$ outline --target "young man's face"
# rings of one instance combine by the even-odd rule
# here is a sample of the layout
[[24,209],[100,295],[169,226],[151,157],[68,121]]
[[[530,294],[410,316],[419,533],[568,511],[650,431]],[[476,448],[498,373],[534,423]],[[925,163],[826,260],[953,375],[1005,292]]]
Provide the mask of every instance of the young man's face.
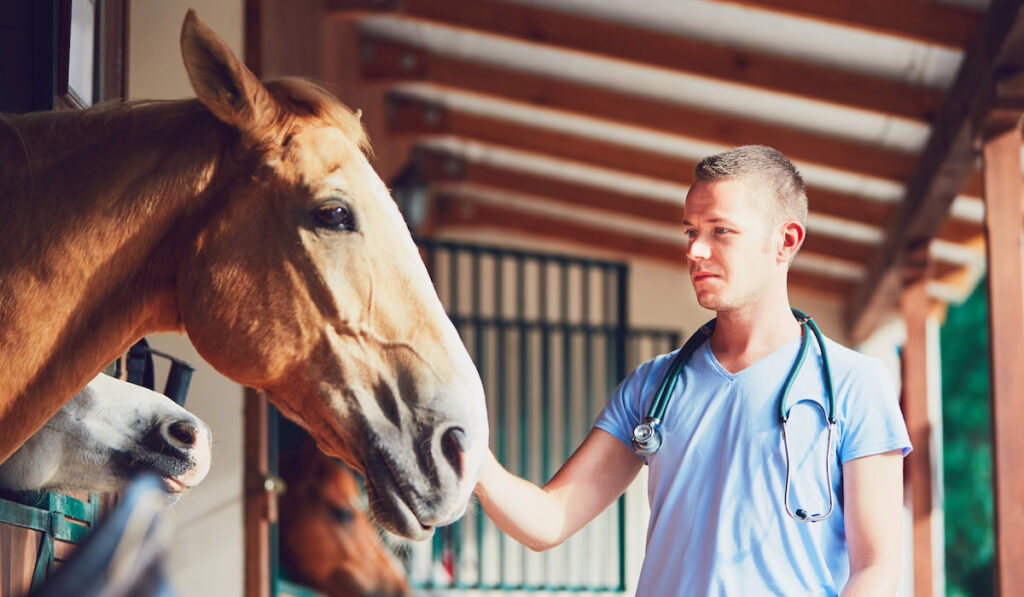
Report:
[[735,179],[709,182],[694,182],[688,193],[684,210],[684,230],[689,240],[687,255],[691,279],[699,304],[705,308],[717,311],[729,311],[755,303],[765,296],[778,275],[777,245],[779,241],[771,228],[768,214],[743,182]]

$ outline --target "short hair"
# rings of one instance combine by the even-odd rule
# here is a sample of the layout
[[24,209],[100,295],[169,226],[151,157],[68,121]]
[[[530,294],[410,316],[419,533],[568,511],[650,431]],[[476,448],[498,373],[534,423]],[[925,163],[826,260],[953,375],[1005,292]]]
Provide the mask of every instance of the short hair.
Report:
[[796,221],[806,227],[808,202],[803,178],[794,165],[779,151],[765,145],[747,145],[706,157],[695,167],[695,180],[705,182],[725,180],[741,180],[760,197],[773,226],[786,221]]

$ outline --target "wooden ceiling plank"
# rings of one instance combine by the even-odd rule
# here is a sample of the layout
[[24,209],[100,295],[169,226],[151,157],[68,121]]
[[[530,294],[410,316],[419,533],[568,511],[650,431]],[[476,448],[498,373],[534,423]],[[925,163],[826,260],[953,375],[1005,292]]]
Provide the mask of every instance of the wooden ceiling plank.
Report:
[[[453,27],[659,68],[683,74],[702,76],[753,87],[927,122],[932,120],[943,99],[943,92],[909,83],[848,71],[765,53],[679,37],[651,30],[528,5],[476,0],[399,0],[392,2],[379,2],[372,8]],[[337,14],[366,8],[367,1],[329,0],[329,11]]]
[[[412,98],[393,95],[388,107],[392,131],[399,134],[449,135],[534,153],[543,154],[625,172],[675,184],[688,185],[693,182],[694,161],[678,157],[527,126],[523,124],[450,110]],[[811,208],[813,212],[875,226],[884,227],[895,214],[896,205],[854,196],[811,185],[808,189]]]
[[478,62],[436,55],[407,45],[366,36],[364,40],[362,71],[367,80],[406,81],[428,81],[434,84],[479,95],[565,111],[584,116],[723,145],[729,147],[753,143],[769,145],[795,160],[902,182],[908,179],[917,160],[915,155],[853,141],[664,101],[548,76],[503,68]]
[[444,181],[462,182],[498,188],[520,194],[548,198],[563,204],[585,207],[608,212],[616,216],[628,215],[660,224],[674,224],[681,225],[683,212],[682,205],[633,194],[617,192],[603,188],[533,174],[469,160],[440,151],[418,148],[417,153],[418,162],[428,179],[435,182]]
[[1024,71],[1024,0],[993,0],[985,14],[980,30],[967,49],[951,90],[938,116],[914,174],[908,184],[905,199],[887,232],[885,241],[870,265],[868,274],[848,304],[846,318],[850,336],[855,342],[866,339],[898,301],[902,268],[910,247],[919,246],[933,239],[947,217],[950,205],[975,166],[978,156],[976,142],[990,113],[996,104],[995,90],[1002,73]]
[[788,276],[788,286],[790,290],[794,290],[817,294],[834,299],[843,299],[855,288],[855,281],[843,278],[828,276],[797,269],[790,269]]
[[906,38],[915,41],[960,49],[966,45],[981,21],[982,13],[974,9],[928,0],[859,0],[852,2],[845,0],[718,0],[762,10],[775,11],[801,17],[821,20],[842,26],[859,28],[874,32]]
[[936,238],[947,241],[980,249],[984,246],[984,228],[981,223],[964,220],[949,218],[942,226],[939,231]]

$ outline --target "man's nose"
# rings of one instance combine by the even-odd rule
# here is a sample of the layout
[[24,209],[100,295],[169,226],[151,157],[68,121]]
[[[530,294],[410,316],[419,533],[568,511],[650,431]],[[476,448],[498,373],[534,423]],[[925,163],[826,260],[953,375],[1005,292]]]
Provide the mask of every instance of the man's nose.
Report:
[[689,259],[694,260],[706,260],[709,256],[709,246],[698,236],[694,236],[690,238],[686,254]]

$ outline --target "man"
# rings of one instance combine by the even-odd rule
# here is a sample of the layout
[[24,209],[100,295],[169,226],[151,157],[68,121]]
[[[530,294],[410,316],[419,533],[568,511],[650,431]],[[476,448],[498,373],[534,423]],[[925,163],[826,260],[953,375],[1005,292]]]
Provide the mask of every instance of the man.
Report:
[[[706,158],[696,167],[696,180],[687,194],[684,222],[690,276],[699,304],[717,313],[715,331],[688,359],[660,425],[664,443],[657,453],[641,458],[630,449],[633,427],[643,420],[674,355],[664,355],[641,365],[619,386],[582,445],[542,489],[507,472],[491,456],[476,490],[483,506],[500,528],[537,551],[558,545],[601,512],[625,490],[645,463],[649,466],[649,496],[651,507],[646,554],[638,588],[638,595],[886,595],[895,592],[901,552],[902,458],[911,448],[890,379],[880,362],[825,340],[837,399],[835,440],[829,446],[825,418],[827,402],[821,355],[814,341],[789,393],[793,416],[787,432],[792,452],[793,486],[788,507],[784,499],[788,465],[778,417],[779,394],[801,346],[801,327],[790,310],[786,282],[789,265],[805,239],[807,200],[802,179],[791,163],[777,151],[763,146],[746,146]],[[836,504],[829,518],[810,524],[786,514],[801,509],[824,515],[830,500]],[[826,479],[825,449],[828,453],[830,478]]]

